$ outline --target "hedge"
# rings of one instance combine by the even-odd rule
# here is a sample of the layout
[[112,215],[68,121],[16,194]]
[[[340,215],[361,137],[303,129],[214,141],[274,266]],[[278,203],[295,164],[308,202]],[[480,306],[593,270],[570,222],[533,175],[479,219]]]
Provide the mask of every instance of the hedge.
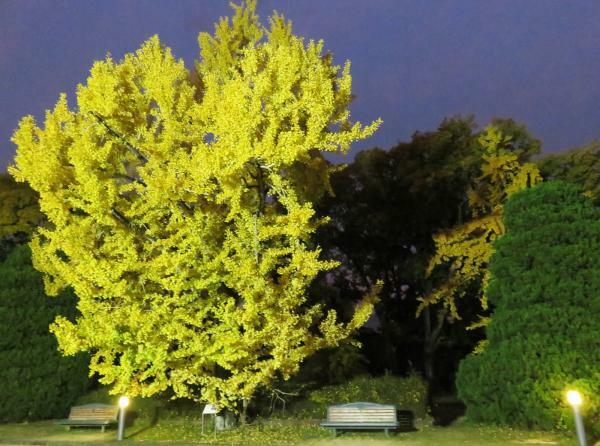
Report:
[[584,394],[585,402],[582,409],[592,431],[600,432],[600,210],[573,185],[552,181],[518,193],[509,199],[504,211],[506,234],[495,243],[495,251],[490,263],[491,280],[487,292],[491,303],[495,308],[487,331],[488,345],[482,353],[471,355],[461,362],[457,378],[459,396],[467,406],[467,417],[476,421],[485,421],[530,428],[553,429],[572,429],[572,413],[565,400],[565,391],[571,388],[578,389]]
[[68,413],[70,405],[87,390],[89,380],[87,376],[87,358],[83,355],[68,358],[62,357],[57,349],[57,343],[54,337],[49,331],[49,325],[58,314],[73,318],[76,314],[75,297],[71,292],[65,292],[58,296],[50,298],[44,294],[41,274],[34,270],[31,264],[31,254],[28,246],[23,245],[13,249],[4,262],[0,263],[0,387],[0,422],[14,422],[65,417]]

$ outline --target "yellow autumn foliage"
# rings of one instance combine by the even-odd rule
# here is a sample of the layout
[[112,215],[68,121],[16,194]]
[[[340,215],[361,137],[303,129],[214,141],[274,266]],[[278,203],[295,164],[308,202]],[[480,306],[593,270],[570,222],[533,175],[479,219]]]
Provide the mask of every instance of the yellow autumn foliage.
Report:
[[70,107],[64,94],[39,128],[32,116],[24,117],[12,139],[19,149],[10,171],[18,181],[28,182],[40,196],[40,206],[50,223],[35,233],[32,243],[34,266],[45,274],[46,291],[54,294],[67,285],[75,288],[81,315],[75,322],[59,317],[51,327],[64,354],[91,351],[90,371],[117,394],[149,396],[172,388],[176,396],[194,398],[230,407],[279,377],[287,378],[297,372],[302,361],[317,349],[336,346],[371,315],[376,289],[365,298],[349,323],[340,323],[335,312],[307,303],[307,288],[318,274],[336,265],[323,259],[311,238],[318,224],[312,202],[328,190],[330,169],[321,152],[346,152],[352,142],[369,137],[380,124],[379,120],[367,126],[350,122],[351,79],[348,62],[341,69],[323,51],[323,42],[307,42],[291,33],[291,24],[278,14],[271,18],[269,30],[262,27],[255,14],[255,1],[235,7],[235,17],[218,22],[214,36],[200,34],[201,58],[196,67],[196,82],[192,82],[185,66],[155,36],[119,63],[109,58],[94,63],[86,84],[78,86],[75,108]]
[[[479,138],[483,162],[480,175],[473,186],[467,191],[467,198],[472,215],[471,219],[448,230],[438,233],[434,236],[435,253],[430,260],[427,271],[429,277],[444,267],[446,278],[436,285],[430,293],[422,297],[418,310],[419,314],[426,306],[440,303],[448,309],[451,318],[461,319],[457,306],[457,300],[465,297],[470,291],[469,286],[480,281],[480,288],[484,291],[489,280],[487,266],[493,252],[493,242],[505,232],[502,217],[503,204],[510,195],[524,188],[533,186],[542,180],[537,167],[531,163],[520,163],[517,156],[504,148],[511,140],[493,126],[488,126]],[[480,296],[481,310],[486,310],[488,305],[486,296],[483,292]],[[476,328],[487,324],[488,318],[482,317],[479,322],[474,323],[470,328]]]

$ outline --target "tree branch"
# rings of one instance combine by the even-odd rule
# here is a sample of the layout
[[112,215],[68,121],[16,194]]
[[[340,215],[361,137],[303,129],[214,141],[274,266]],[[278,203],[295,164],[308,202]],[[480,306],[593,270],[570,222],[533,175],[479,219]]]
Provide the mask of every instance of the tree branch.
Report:
[[109,134],[113,136],[119,140],[136,156],[138,160],[144,163],[148,163],[148,159],[143,155],[139,149],[134,146],[122,135],[117,132],[107,124],[105,118],[96,112],[90,111],[89,113],[96,118],[97,121],[105,127]]
[[154,242],[157,240],[156,237],[143,233],[144,234],[139,234],[139,232],[135,229],[137,229],[124,215],[117,210],[113,208],[111,211],[111,215],[118,221],[127,227],[133,230],[143,237],[152,242]]
[[439,342],[441,332],[444,325],[445,320],[448,313],[448,309],[446,307],[442,307],[437,314],[436,324],[431,334],[432,343],[437,346]]
[[118,173],[113,174],[113,178],[118,179],[124,179],[141,185],[145,187],[147,186],[145,182],[142,180],[138,178],[130,176],[130,175]]
[[266,202],[266,198],[267,188],[265,183],[264,176],[262,169],[257,160],[255,163],[257,170],[257,174],[256,178],[257,182],[259,198],[259,203],[258,214],[261,215],[264,213]]

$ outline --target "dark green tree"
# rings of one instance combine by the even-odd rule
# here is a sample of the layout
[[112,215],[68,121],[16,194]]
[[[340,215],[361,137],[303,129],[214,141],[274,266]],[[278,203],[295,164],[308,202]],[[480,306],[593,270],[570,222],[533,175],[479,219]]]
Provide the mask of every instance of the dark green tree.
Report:
[[600,204],[600,141],[593,141],[583,146],[570,150],[565,153],[551,154],[540,158],[537,162],[538,166],[543,177],[547,180],[560,180],[576,184],[583,188],[587,195],[591,197],[596,204]]
[[584,409],[587,418],[598,430],[600,418],[600,328],[598,321],[600,311],[600,210],[574,185],[561,182],[549,182],[514,194],[505,206],[503,218],[507,233],[497,240],[490,265],[491,279],[487,290],[490,301],[495,307],[491,323],[487,328],[488,345],[482,353],[471,355],[461,362],[457,379],[458,394],[467,406],[467,416],[472,420],[546,429],[562,428],[569,424],[572,416],[563,398],[567,388],[578,388],[586,397]]
[[26,245],[21,245],[12,249],[9,255],[0,265],[0,279],[2,283],[0,290],[0,402],[0,422],[47,419],[66,416],[70,407],[78,396],[82,395],[88,387],[87,366],[87,358],[81,355],[67,358],[61,356],[57,349],[56,339],[49,331],[49,325],[58,314],[73,319],[76,313],[74,295],[70,292],[63,292],[58,297],[48,298],[44,293],[42,275],[32,267],[30,248]]
[[4,259],[8,253],[14,246],[25,243],[30,240],[31,234],[35,228],[39,226],[44,220],[43,215],[40,211],[38,203],[38,194],[26,184],[16,182],[12,177],[7,174],[0,174],[0,262]]
[[508,141],[505,146],[499,148],[511,152],[517,156],[520,163],[531,161],[532,156],[539,154],[542,146],[542,141],[532,136],[525,124],[518,123],[511,118],[494,117],[490,122]]
[[[432,277],[426,278],[426,269],[434,250],[433,234],[470,221],[474,216],[467,195],[481,183],[482,169],[487,164],[474,117],[460,117],[447,118],[433,131],[415,132],[410,141],[400,143],[388,150],[376,148],[359,153],[354,162],[332,176],[331,180],[334,197],[325,197],[320,206],[320,213],[331,217],[332,223],[322,228],[319,243],[331,257],[341,262],[342,266],[333,274],[328,275],[329,286],[320,287],[317,293],[319,300],[326,296],[332,300],[331,304],[338,308],[346,303],[352,309],[352,298],[357,298],[379,279],[385,283],[377,309],[377,332],[363,333],[362,339],[373,373],[388,371],[403,373],[413,367],[424,373],[431,384],[444,379],[443,385],[452,386],[458,360],[471,351],[482,333],[464,331],[477,316],[479,309],[472,305],[475,299],[462,299],[457,304],[464,320],[458,321],[450,317],[447,308],[440,304],[429,305],[416,319],[417,298],[429,293],[433,286],[448,275],[447,269],[439,268]],[[532,137],[524,126],[511,119],[495,118],[491,121],[503,134],[500,149],[505,153],[515,154],[520,162],[526,161],[540,149],[540,141]],[[475,282],[466,292],[475,297],[480,295],[481,284]]]
[[476,146],[475,122],[471,117],[458,117],[445,120],[436,131],[415,133],[409,142],[400,143],[388,151],[376,148],[359,153],[354,162],[331,177],[335,197],[325,199],[321,204],[321,214],[331,216],[332,223],[322,228],[320,243],[329,255],[343,264],[336,272],[328,277],[334,289],[342,289],[332,298],[350,303],[379,279],[385,283],[377,309],[377,332],[362,337],[368,353],[372,370],[377,373],[386,370],[402,374],[413,366],[423,371],[423,361],[430,363],[443,337],[444,314],[437,314],[437,308],[424,312],[421,318],[415,319],[417,304],[416,298],[425,289],[425,269],[433,248],[432,234],[444,227],[455,225],[464,211],[466,190],[477,173],[480,160]]

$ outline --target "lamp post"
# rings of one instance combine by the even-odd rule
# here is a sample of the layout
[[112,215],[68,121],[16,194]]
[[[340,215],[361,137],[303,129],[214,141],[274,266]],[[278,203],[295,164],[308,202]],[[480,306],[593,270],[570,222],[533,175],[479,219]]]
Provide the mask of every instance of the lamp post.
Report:
[[578,391],[574,390],[567,391],[567,399],[568,403],[572,406],[574,414],[575,423],[577,435],[579,442],[580,446],[585,446],[587,445],[582,417],[579,409],[582,403],[582,396]]
[[119,441],[123,440],[124,434],[125,420],[125,416],[126,408],[129,404],[129,398],[125,396],[121,396],[118,403],[120,409],[119,412],[118,426],[117,439]]

